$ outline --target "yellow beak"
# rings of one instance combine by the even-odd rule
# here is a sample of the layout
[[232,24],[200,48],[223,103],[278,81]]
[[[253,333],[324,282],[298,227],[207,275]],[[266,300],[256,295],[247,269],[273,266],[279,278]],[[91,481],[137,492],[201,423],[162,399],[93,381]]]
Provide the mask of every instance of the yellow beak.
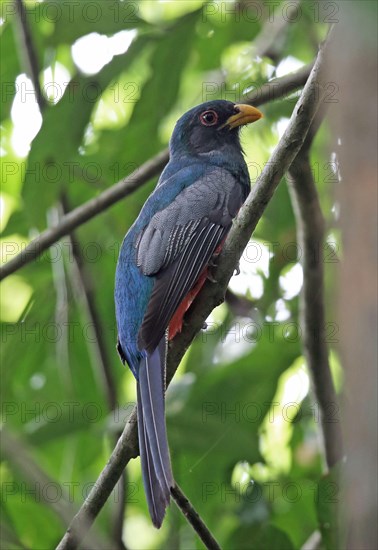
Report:
[[239,112],[238,112],[227,119],[225,126],[227,126],[231,129],[254,122],[262,118],[263,114],[256,108],[247,104],[236,104],[235,107]]

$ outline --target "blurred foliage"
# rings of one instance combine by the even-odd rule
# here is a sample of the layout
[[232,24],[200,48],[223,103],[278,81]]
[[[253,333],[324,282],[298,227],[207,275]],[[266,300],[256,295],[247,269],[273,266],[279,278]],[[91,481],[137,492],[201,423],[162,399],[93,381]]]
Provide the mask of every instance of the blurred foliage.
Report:
[[[254,43],[269,16],[273,21],[286,11],[283,2],[253,2],[255,11],[245,2],[158,1],[28,2],[26,8],[40,69],[40,80],[46,103],[41,119],[35,102],[31,98],[32,83],[19,75],[27,71],[13,4],[2,2],[1,42],[2,200],[3,219],[2,256],[6,262],[41,230],[55,223],[61,214],[59,202],[63,191],[73,208],[96,196],[166,146],[175,121],[183,112],[199,102],[217,98],[240,100],[244,91],[307,63],[315,56],[318,41],[323,38],[331,15],[315,2],[303,3],[292,23],[286,25],[274,56],[255,54]],[[241,275],[232,280],[233,296],[247,304],[248,314],[241,315],[234,303],[220,306],[210,317],[208,329],[199,335],[189,350],[167,396],[167,423],[175,476],[224,549],[298,549],[317,528],[325,532],[333,512],[322,472],[318,406],[309,392],[309,375],[301,353],[297,302],[302,280],[294,274],[301,252],[297,249],[294,217],[285,181],[282,182],[255,231],[255,255],[247,251],[241,263]],[[55,498],[80,504],[104,465],[135,398],[134,379],[121,365],[115,350],[116,335],[113,305],[113,280],[119,246],[155,182],[150,183],[79,229],[76,234],[99,315],[110,370],[116,386],[117,409],[109,411],[93,328],[78,280],[76,265],[66,238],[35,262],[3,282],[1,388],[3,423],[32,447],[33,458],[51,478],[53,491],[47,495],[46,487],[30,486],[10,462],[2,462],[3,497],[2,502],[3,548],[52,548],[62,536],[62,524],[48,504]],[[128,496],[125,509],[124,538],[128,548],[202,548],[191,529],[172,504],[161,532],[150,526],[137,460],[128,466]],[[243,143],[253,183],[275,145],[299,94],[263,106],[265,117],[261,123],[243,131]],[[337,208],[333,203],[337,146],[323,127],[312,150],[312,162],[331,244],[338,251],[337,234],[333,229]],[[110,538],[112,518],[120,500],[112,496],[95,524]],[[333,272],[335,255],[330,250],[326,264],[328,316],[332,321]],[[335,548],[332,529],[324,539],[327,548]]]

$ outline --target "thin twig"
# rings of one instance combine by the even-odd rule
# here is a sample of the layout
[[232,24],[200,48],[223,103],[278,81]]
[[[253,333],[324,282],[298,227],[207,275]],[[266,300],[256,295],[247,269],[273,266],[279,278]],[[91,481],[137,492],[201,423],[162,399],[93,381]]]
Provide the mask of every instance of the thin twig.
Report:
[[253,52],[255,56],[263,57],[266,56],[270,57],[276,62],[279,56],[278,55],[284,44],[286,32],[289,25],[291,23],[295,20],[295,16],[301,2],[301,0],[291,0],[279,6],[279,9],[275,10],[273,17],[270,17],[266,20],[262,29],[258,35],[254,40],[253,47]]
[[221,548],[216,540],[195,509],[189,500],[184,494],[176,482],[174,486],[171,490],[171,494],[177,505],[194,529],[208,550],[221,550]]
[[271,80],[257,88],[252,89],[251,92],[244,93],[242,99],[245,103],[249,103],[257,107],[272,101],[284,98],[293,92],[303,87],[308,79],[315,62],[312,62],[302,67],[296,71],[283,76]]
[[[55,318],[56,326],[61,327],[61,336],[57,341],[55,345],[56,364],[62,367],[57,369],[62,381],[64,390],[66,395],[73,395],[73,389],[72,371],[70,367],[69,341],[68,328],[68,303],[66,273],[64,269],[63,256],[61,256],[55,261],[51,263],[51,279],[53,283],[55,291]],[[57,205],[48,209],[47,214],[47,222],[49,227],[56,225],[59,219],[61,212],[59,205]]]
[[[93,341],[95,349],[95,353],[96,363],[99,367],[101,379],[100,381],[104,388],[108,405],[109,411],[113,411],[116,407],[117,401],[117,393],[111,369],[111,364],[104,337],[104,332],[101,326],[102,325],[93,290],[94,286],[91,276],[85,265],[82,255],[80,243],[76,234],[72,231],[69,235],[70,248],[72,252],[73,264],[75,268],[74,286],[77,286],[77,295],[84,304],[85,311],[93,329],[95,337]],[[61,197],[61,205],[63,209],[63,214],[69,213],[69,203],[67,195],[64,192]]]
[[39,81],[39,69],[36,51],[33,45],[32,35],[31,34],[27,19],[27,13],[24,5],[23,0],[15,0],[15,4],[17,11],[17,16],[16,20],[19,31],[19,35],[22,54],[22,61],[26,71],[30,77],[34,87],[37,102],[40,109],[42,111],[46,104]]
[[311,144],[324,113],[316,118],[302,148],[290,167],[288,174],[289,189],[296,219],[298,244],[301,251],[301,260],[303,271],[303,289],[301,299],[301,324],[303,328],[303,338],[304,352],[314,384],[315,394],[320,409],[327,467],[331,468],[343,457],[342,435],[340,422],[334,422],[334,412],[338,410],[336,394],[331,374],[328,356],[328,348],[326,340],[326,321],[324,297],[324,259],[323,255],[324,237],[324,221],[309,158],[309,151]]
[[[32,241],[16,256],[0,268],[0,281],[37,258],[53,244],[61,238],[108,208],[130,194],[152,178],[158,175],[168,161],[169,157],[168,148],[140,166],[137,170],[94,198],[76,208],[65,215],[57,226],[44,231]],[[279,99],[303,86],[307,79],[312,68],[312,63],[291,74],[273,80],[243,95],[243,101],[258,106]]]
[[141,166],[131,174],[119,182],[96,197],[76,208],[64,216],[56,227],[47,229],[27,245],[24,250],[3,266],[0,270],[0,280],[15,272],[23,266],[33,261],[37,258],[54,243],[67,234],[120,200],[130,194],[159,173],[168,161],[168,151],[164,150]]
[[[219,284],[207,282],[187,315],[187,322],[182,332],[176,336],[169,349],[167,364],[167,383],[171,380],[186,350],[195,336],[202,327],[205,320],[216,305],[222,302],[226,288],[240,256],[282,177],[301,148],[314,117],[325,93],[322,71],[326,44],[321,47],[314,66],[286,130],[273,154],[269,163],[263,170],[232,228],[219,257],[219,263],[214,274]],[[77,515],[72,520],[69,531],[65,534],[57,549],[63,550],[76,547],[71,545],[75,539],[79,544],[78,529],[84,519],[88,522],[93,522],[109,496],[127,463],[139,453],[137,439],[136,408],[134,408],[128,419],[125,427],[109,460]]]

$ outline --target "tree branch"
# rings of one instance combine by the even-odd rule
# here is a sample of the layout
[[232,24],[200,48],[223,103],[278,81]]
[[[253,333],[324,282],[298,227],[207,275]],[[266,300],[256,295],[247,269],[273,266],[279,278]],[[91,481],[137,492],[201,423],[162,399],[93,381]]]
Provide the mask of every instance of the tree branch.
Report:
[[[170,382],[186,350],[210,313],[223,300],[225,291],[236,264],[249,240],[250,236],[262,215],[278,184],[302,146],[317,110],[325,94],[323,71],[325,52],[327,41],[320,49],[314,66],[300,98],[297,103],[287,128],[272,156],[270,161],[265,167],[235,221],[219,257],[219,263],[214,274],[218,282],[217,285],[207,281],[202,290],[199,297],[188,312],[184,329],[170,344],[167,363],[167,383]],[[123,470],[131,458],[138,456],[136,409],[135,407],[127,421],[125,427],[107,464],[100,474],[96,484],[83,504],[60,543],[57,550],[63,550],[76,547],[80,540],[78,533],[83,520],[91,524],[108,498]]]
[[15,2],[17,13],[16,23],[19,30],[19,35],[22,54],[22,62],[25,67],[25,69],[32,81],[35,92],[38,105],[41,111],[42,111],[46,104],[39,81],[39,70],[38,61],[31,34],[27,19],[27,15],[23,1],[24,0],[15,0]]
[[271,101],[281,99],[293,92],[304,86],[309,77],[309,76],[314,65],[313,61],[294,72],[281,77],[275,78],[267,82],[258,88],[253,89],[251,92],[245,92],[242,97],[243,102],[253,104],[251,105],[258,107]]
[[197,512],[182,491],[176,482],[174,486],[171,490],[171,494],[177,505],[197,533],[208,550],[221,550],[219,545]]
[[315,395],[320,407],[322,428],[323,434],[327,467],[330,468],[343,457],[343,448],[340,422],[333,422],[331,415],[337,402],[337,398],[332,379],[329,362],[325,331],[326,321],[324,299],[324,260],[323,255],[324,233],[324,222],[309,157],[309,151],[314,137],[323,117],[324,112],[317,117],[302,148],[290,167],[288,174],[289,189],[296,219],[298,244],[302,253],[301,261],[303,270],[303,289],[301,299],[301,323],[303,330],[303,336],[304,354],[314,382]]
[[284,44],[287,27],[295,20],[295,15],[302,0],[292,0],[283,3],[275,12],[272,19],[269,18],[265,23],[257,37],[254,39],[253,50],[255,56],[264,57],[264,56],[271,57],[275,62],[278,59],[280,50]]
[[[27,264],[32,262],[58,240],[97,215],[102,213],[108,208],[133,192],[145,183],[160,173],[169,159],[168,148],[143,164],[134,172],[97,196],[76,208],[65,215],[57,226],[44,231],[34,239],[16,256],[0,268],[0,281]],[[245,94],[242,100],[257,106],[281,98],[303,86],[307,79],[312,68],[312,63],[293,73],[273,80],[254,90]]]
[[0,280],[1,280],[37,258],[54,243],[67,234],[120,200],[131,193],[160,172],[168,161],[168,151],[165,150],[160,153],[144,164],[131,174],[116,184],[99,195],[73,210],[64,216],[56,227],[47,229],[27,245],[25,249],[14,258],[0,268]]

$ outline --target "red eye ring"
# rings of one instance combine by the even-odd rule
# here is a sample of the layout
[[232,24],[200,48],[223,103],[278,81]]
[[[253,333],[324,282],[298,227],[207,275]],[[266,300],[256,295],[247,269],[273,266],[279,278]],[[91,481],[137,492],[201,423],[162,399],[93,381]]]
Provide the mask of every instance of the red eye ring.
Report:
[[208,110],[200,114],[200,121],[202,125],[207,126],[214,126],[218,121],[218,114],[213,110]]

